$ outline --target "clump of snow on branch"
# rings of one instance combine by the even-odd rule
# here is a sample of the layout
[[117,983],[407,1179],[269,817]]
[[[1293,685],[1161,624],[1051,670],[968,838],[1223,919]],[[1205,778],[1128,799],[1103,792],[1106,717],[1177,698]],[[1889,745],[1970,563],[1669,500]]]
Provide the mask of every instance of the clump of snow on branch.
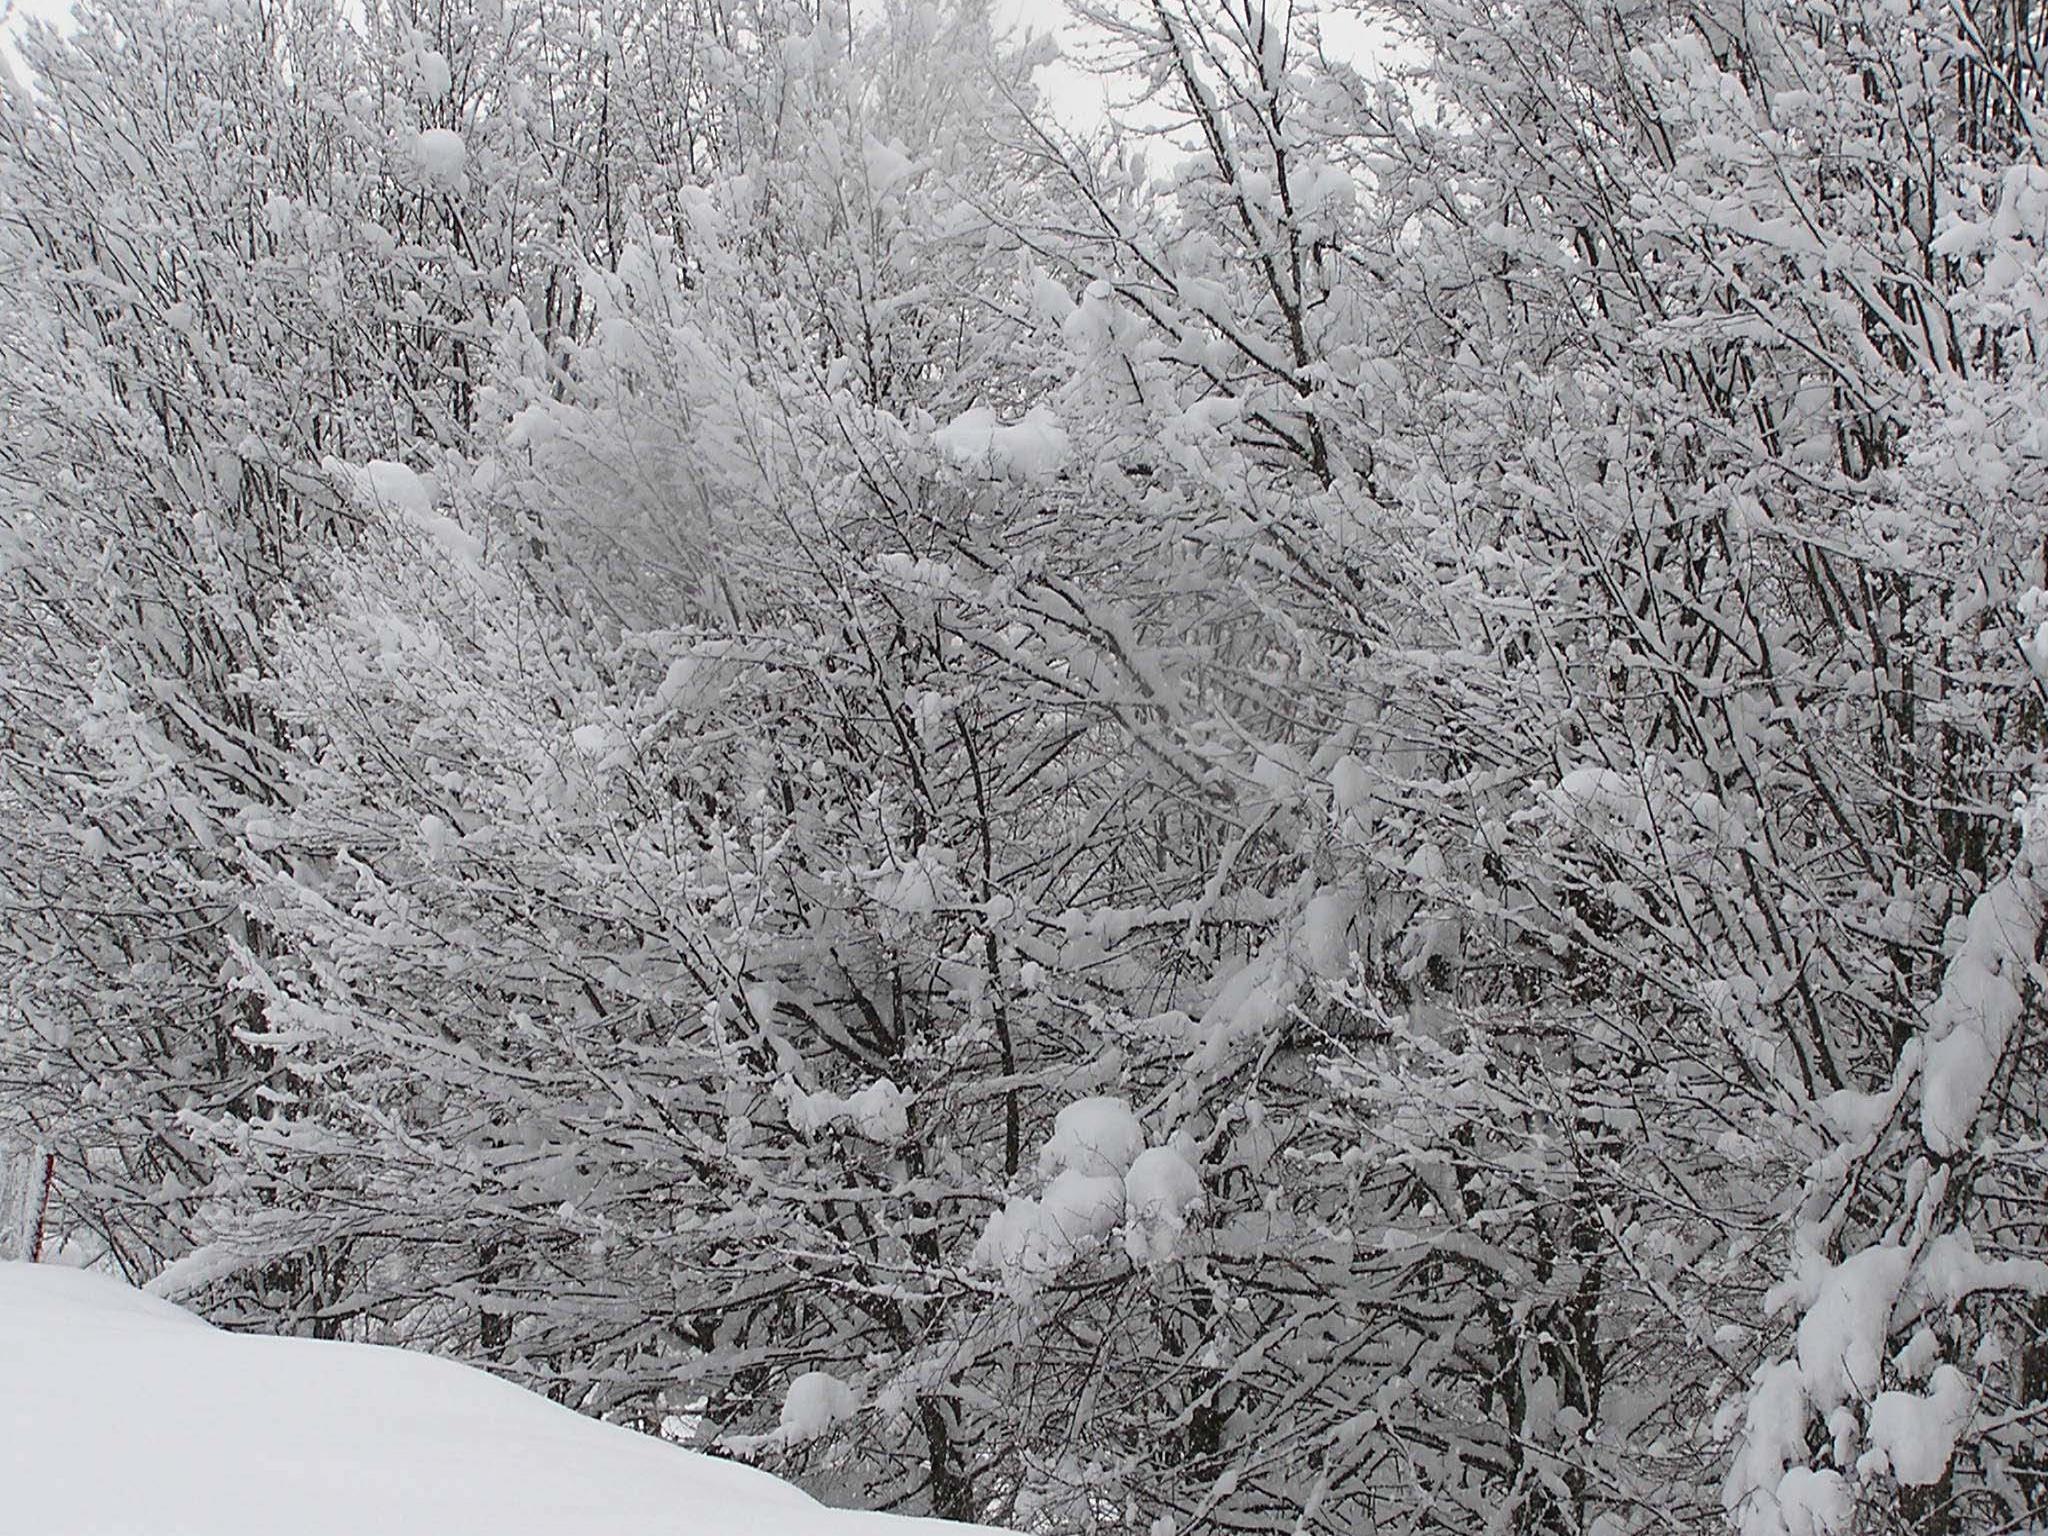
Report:
[[426,534],[458,562],[472,566],[483,560],[484,543],[452,516],[437,509],[438,493],[429,481],[406,464],[377,458],[357,466],[331,457],[322,462],[324,470],[343,487],[360,506],[394,517]]
[[[1891,1361],[1900,1374],[1928,1379],[1924,1393],[1885,1388],[1886,1350],[1894,1329],[1929,1306],[1952,1307],[1974,1293],[1998,1289],[2048,1296],[2048,1263],[2027,1259],[1980,1260],[1969,1231],[1933,1232],[1952,1173],[1944,1162],[1966,1150],[1995,1072],[2027,1007],[2024,991],[2048,914],[2048,831],[2037,790],[2018,806],[2023,845],[2012,867],[1978,896],[1959,923],[1961,933],[1921,1032],[1905,1044],[1888,1090],[1867,1095],[1840,1089],[1819,1104],[1824,1121],[1844,1139],[1813,1164],[1804,1216],[1793,1231],[1795,1275],[1766,1298],[1767,1309],[1796,1309],[1795,1356],[1759,1367],[1746,1400],[1741,1441],[1724,1488],[1724,1501],[1746,1536],[1823,1536],[1847,1529],[1858,1480],[1888,1475],[1907,1486],[1931,1486],[1945,1473],[1974,1412],[1975,1386],[1958,1365],[1936,1361],[1940,1343],[1924,1326]],[[1907,1159],[1910,1227],[1900,1240],[1872,1242],[1831,1263],[1825,1256],[1841,1218],[1848,1171],[1873,1152],[1894,1107],[1916,1084],[1919,1092],[1918,1147]],[[1816,1418],[1829,1430],[1834,1466],[1811,1466],[1808,1429]]]
[[1179,1148],[1169,1144],[1146,1149],[1133,1161],[1124,1178],[1125,1220],[1124,1241],[1127,1254],[1138,1264],[1156,1265],[1171,1261],[1189,1222],[1190,1214],[1203,1198],[1199,1172]]
[[1962,946],[1951,959],[1941,992],[1928,1016],[1921,1098],[1921,1128],[1929,1149],[1939,1156],[1953,1155],[1965,1145],[1997,1066],[2025,1009],[2022,987],[2033,960],[2032,941],[2048,912],[2048,867],[2048,845],[2033,835],[2024,846],[2021,866],[1984,893],[1966,915]]
[[466,142],[458,131],[443,127],[436,127],[421,131],[414,140],[412,148],[414,160],[424,177],[431,183],[445,186],[454,184],[461,178],[469,158]]
[[1028,1289],[1102,1247],[1121,1226],[1125,1252],[1137,1263],[1153,1267],[1170,1261],[1202,1195],[1200,1176],[1184,1152],[1172,1144],[1147,1148],[1139,1119],[1123,1099],[1099,1095],[1063,1107],[1040,1154],[1039,1167],[1047,1182],[1039,1196],[1013,1196],[990,1217],[969,1261],[974,1267],[999,1271],[1013,1287]]
[[1943,1364],[1932,1373],[1927,1392],[1887,1391],[1876,1395],[1868,1410],[1867,1449],[1857,1462],[1858,1473],[1867,1476],[1888,1473],[1907,1486],[1924,1487],[1938,1482],[1954,1454],[1955,1445],[1973,1410],[1974,1391],[1967,1377],[1953,1365]]
[[784,1443],[796,1443],[821,1437],[856,1415],[859,1407],[859,1396],[852,1386],[828,1372],[813,1369],[792,1379],[785,1395],[779,1418],[779,1431]]
[[1046,1172],[1073,1171],[1092,1176],[1121,1178],[1146,1145],[1142,1126],[1126,1100],[1105,1096],[1077,1100],[1058,1111],[1051,1134],[1040,1153],[1040,1168]]
[[983,406],[968,410],[932,434],[933,444],[963,467],[1020,482],[1040,481],[1056,472],[1069,454],[1069,439],[1063,424],[1048,406],[1034,405],[1019,421],[1005,425],[993,410]]
[[908,1136],[911,1096],[885,1076],[844,1097],[824,1090],[806,1091],[785,1078],[781,1090],[792,1127],[807,1135],[834,1129],[851,1129],[869,1141],[892,1146]]

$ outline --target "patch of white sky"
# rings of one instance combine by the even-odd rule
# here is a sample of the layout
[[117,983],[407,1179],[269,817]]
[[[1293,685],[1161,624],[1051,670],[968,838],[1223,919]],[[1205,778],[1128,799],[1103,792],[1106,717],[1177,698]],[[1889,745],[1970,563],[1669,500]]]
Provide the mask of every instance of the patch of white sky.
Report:
[[[1162,114],[1137,107],[1135,83],[1117,80],[1090,62],[1102,55],[1103,35],[1063,0],[994,0],[993,13],[998,23],[1021,35],[1050,36],[1062,57],[1041,67],[1034,78],[1048,112],[1070,130],[1085,134],[1104,126],[1112,117],[1135,126],[1155,126]],[[1313,16],[1325,56],[1370,73],[1385,67],[1397,54],[1390,30],[1361,7],[1316,6]],[[1303,0],[1249,0],[1254,8],[1266,3],[1276,21],[1290,8],[1308,9]],[[1209,5],[1241,10],[1248,0],[1206,0]]]
[[33,19],[59,24],[68,17],[72,0],[6,0],[0,7],[0,26],[11,36],[18,27]]
[[[1113,116],[1136,125],[1158,125],[1159,114],[1134,107],[1136,92],[1131,82],[1118,82],[1089,62],[1100,50],[1102,37],[1063,0],[994,0],[993,13],[999,25],[1022,35],[1051,36],[1062,56],[1040,68],[1035,78],[1047,111],[1069,130],[1086,136],[1103,127]],[[1364,7],[1317,7],[1316,20],[1326,55],[1369,72],[1394,56],[1389,32],[1368,15]],[[0,0],[0,66],[18,79],[25,74],[16,44],[17,35],[32,20],[63,26],[69,18],[72,0]],[[1248,0],[1252,5],[1270,4],[1275,13],[1308,0]],[[856,14],[878,0],[844,0]],[[1206,0],[1208,4],[1242,6],[1247,0]],[[168,0],[175,5],[192,0]]]
[[0,0],[0,34],[11,48],[15,35],[32,21],[40,21],[61,26],[69,20],[72,0]]
[[61,27],[69,20],[72,0],[0,0],[0,90],[25,88],[28,74],[17,45],[17,37],[31,22],[42,22]]

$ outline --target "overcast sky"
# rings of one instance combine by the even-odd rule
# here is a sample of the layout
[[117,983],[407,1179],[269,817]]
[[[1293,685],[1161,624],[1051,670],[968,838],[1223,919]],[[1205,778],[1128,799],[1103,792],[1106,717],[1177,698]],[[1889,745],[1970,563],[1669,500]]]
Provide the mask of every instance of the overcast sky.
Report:
[[[1070,64],[1056,64],[1041,72],[1038,83],[1055,114],[1074,128],[1084,129],[1101,124],[1106,100],[1102,82]],[[1075,27],[1063,0],[996,0],[997,16],[1035,31],[1070,32]],[[11,62],[17,62],[11,37],[24,20],[33,17],[59,22],[69,13],[71,0],[0,0],[0,43]],[[1325,43],[1333,55],[1362,58],[1375,51],[1367,26],[1351,18],[1333,14],[1323,18]],[[1288,0],[1272,0],[1279,7]]]

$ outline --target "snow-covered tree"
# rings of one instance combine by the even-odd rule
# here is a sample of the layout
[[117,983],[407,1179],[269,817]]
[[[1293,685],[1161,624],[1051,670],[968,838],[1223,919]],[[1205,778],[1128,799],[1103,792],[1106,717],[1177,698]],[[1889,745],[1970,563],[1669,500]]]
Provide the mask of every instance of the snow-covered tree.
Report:
[[[2043,1517],[2042,965],[2044,218],[2032,25],[2011,5],[1410,1],[1324,13],[1252,0],[1132,0],[1083,8],[1142,125],[1081,141],[1036,110],[1032,52],[999,42],[984,7],[388,2],[352,25],[310,3],[187,8],[103,0],[6,106],[4,259],[26,301],[3,317],[5,506],[0,1137],[57,1149],[62,1221],[220,1314],[464,1353],[587,1409],[770,1462],[834,1496],[1047,1529],[1806,1532],[2013,1529]],[[1398,40],[1376,74],[1336,54],[1343,19]]]

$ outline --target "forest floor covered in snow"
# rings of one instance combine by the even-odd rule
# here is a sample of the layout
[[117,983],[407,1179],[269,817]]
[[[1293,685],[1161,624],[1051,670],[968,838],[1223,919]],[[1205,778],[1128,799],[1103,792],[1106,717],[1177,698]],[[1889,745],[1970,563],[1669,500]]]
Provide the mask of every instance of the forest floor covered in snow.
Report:
[[0,1528],[43,1536],[525,1536],[659,1536],[933,1536],[976,1528],[826,1508],[778,1478],[585,1418],[475,1369],[391,1348],[227,1333],[111,1279],[56,1265],[0,1264]]

